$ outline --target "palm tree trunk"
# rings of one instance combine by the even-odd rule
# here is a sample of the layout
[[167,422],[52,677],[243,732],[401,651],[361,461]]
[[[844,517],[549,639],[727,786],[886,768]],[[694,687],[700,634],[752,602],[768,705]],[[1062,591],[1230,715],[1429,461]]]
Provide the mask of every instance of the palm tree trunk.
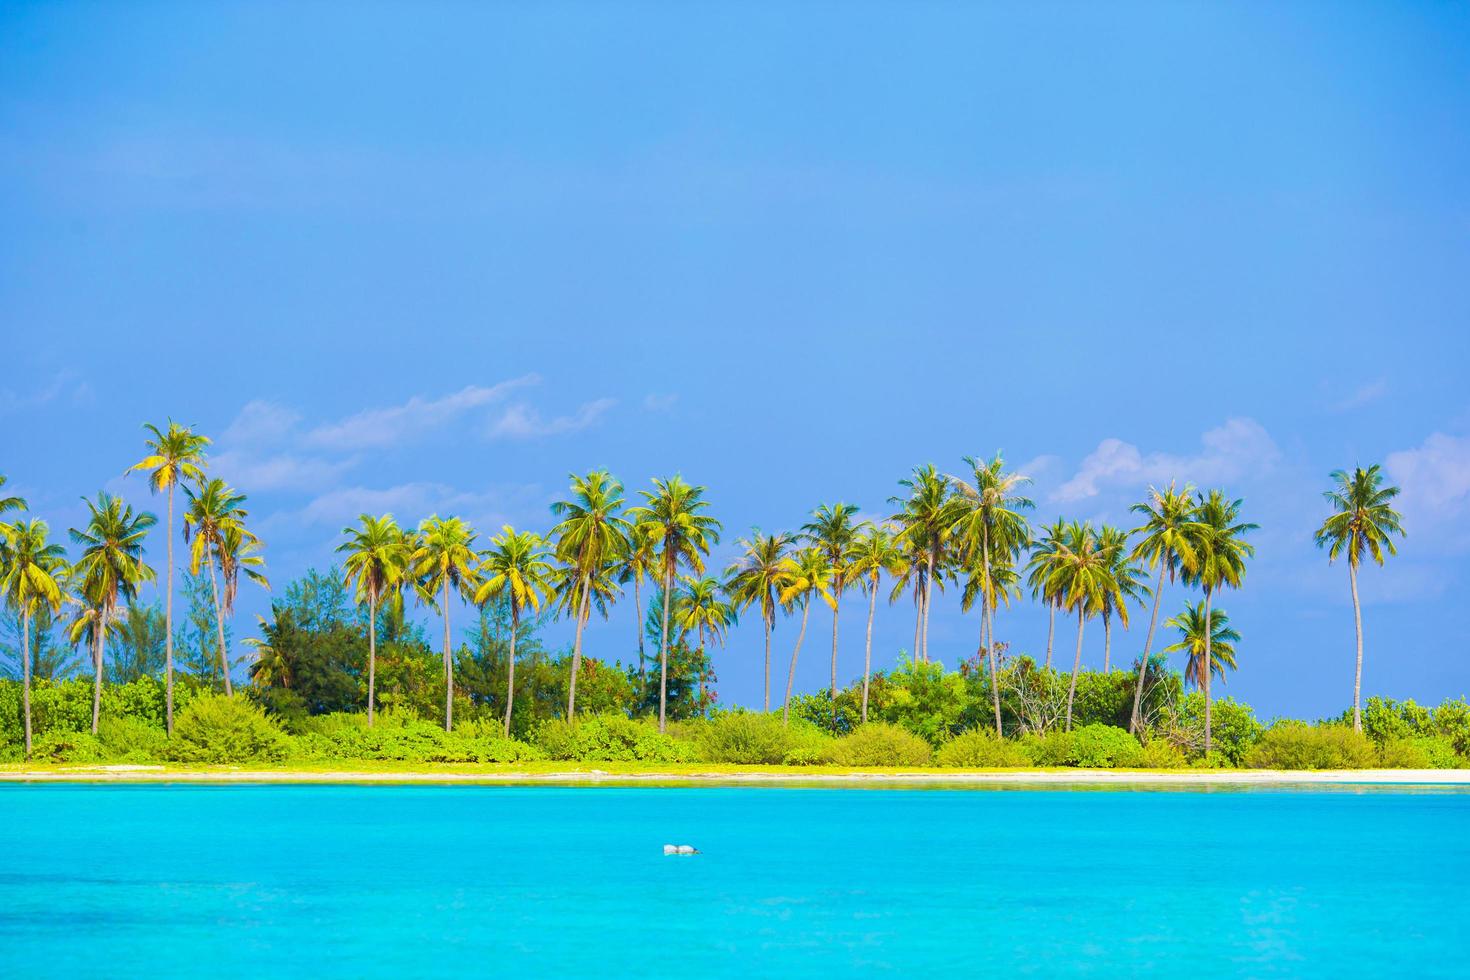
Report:
[[1080,672],[1084,625],[1084,611],[1083,604],[1079,601],[1078,608],[1078,630],[1076,650],[1069,685],[1066,720],[1066,731],[1072,731],[1073,708],[1077,677]]
[[643,611],[641,604],[640,576],[635,574],[634,579],[635,605],[635,622],[637,633],[637,639],[639,662],[639,694],[640,700],[646,691],[646,668]]
[[232,697],[232,689],[230,677],[230,668],[225,640],[222,607],[220,602],[217,578],[213,558],[209,557],[206,561],[210,574],[214,604],[216,613],[217,631],[226,697]]
[[30,638],[30,614],[23,606],[21,618],[22,634],[23,701],[24,731],[24,753],[26,761],[30,760],[32,748],[31,679]]
[[[99,625],[95,630],[93,641],[94,677],[94,684],[91,733],[96,737],[99,728],[103,662],[103,647],[105,635],[105,627]],[[99,624],[105,624],[105,618],[99,618]]]
[[1111,621],[1109,617],[1104,615],[1105,637],[1105,652],[1103,670],[1104,675],[1110,672]]
[[1350,580],[1354,611],[1356,636],[1356,660],[1353,705],[1353,716],[1354,730],[1361,733],[1361,722],[1360,699],[1363,656],[1363,631],[1359,596],[1356,580],[1356,563],[1349,561]]
[[1212,748],[1212,728],[1210,690],[1212,667],[1212,645],[1213,623],[1211,608],[1212,593],[1207,587],[1204,592],[1205,600],[1205,647],[1202,688],[1204,697],[1204,752],[1207,760]]
[[1137,735],[1141,727],[1141,704],[1149,658],[1160,606],[1162,588],[1167,560],[1161,560],[1158,578],[1154,594],[1155,599],[1139,670],[1130,720],[1130,732]]
[[924,590],[925,594],[924,603],[922,643],[923,651],[923,659],[926,663],[930,660],[928,643],[929,637],[929,624],[931,607],[933,578],[936,559],[932,548],[928,557],[928,571],[925,582]]
[[660,681],[659,722],[658,729],[661,734],[666,731],[666,707],[667,693],[669,620],[671,615],[671,607],[673,572],[672,562],[666,562],[664,584],[662,630],[660,656]]
[[569,687],[567,718],[568,723],[575,721],[575,703],[577,679],[580,671],[582,634],[587,618],[587,606],[590,600],[590,576],[584,575],[582,589],[577,608],[577,621],[574,642],[574,648]]
[[504,733],[508,739],[510,736],[515,684],[516,646],[518,630],[518,619],[519,607],[512,595],[510,603],[512,622],[512,630],[509,649],[507,685],[506,708],[504,722]]
[[367,721],[368,727],[372,727],[375,719],[375,670],[377,598],[373,595],[369,602],[370,611],[369,634],[369,683],[367,713]]
[[807,625],[810,606],[810,595],[803,605],[803,613],[801,625],[790,663],[786,688],[785,698],[783,702],[783,727],[787,725],[789,717],[789,704],[792,695],[794,680],[794,673],[797,665],[799,653],[804,637]]
[[444,659],[446,683],[445,722],[445,731],[452,731],[453,677],[453,663],[451,649],[449,578],[446,574],[443,586]]
[[835,581],[832,628],[832,645],[831,658],[830,697],[832,708],[834,727],[837,719],[837,682],[838,630],[840,599],[842,592],[842,584],[839,577]]
[[870,684],[872,633],[876,602],[876,597],[878,585],[876,574],[870,588],[870,601],[867,621],[865,651],[861,714],[861,722],[866,725],[868,717],[869,688]]
[[923,597],[922,584],[916,576],[914,593],[916,612],[915,631],[912,654],[912,659],[916,662],[921,662],[920,640],[923,617]]
[[773,627],[772,616],[763,609],[764,639],[765,656],[764,661],[764,686],[763,711],[768,713],[770,709],[770,677],[771,655],[771,638]]
[[700,714],[704,715],[705,681],[705,633],[704,628],[701,624],[698,631],[699,635],[699,694]]
[[173,528],[174,510],[174,485],[171,481],[168,488],[168,524],[166,530],[167,554],[167,581],[165,603],[166,634],[165,639],[166,710],[166,731],[171,737],[173,730],[173,662],[172,603],[174,588]]
[[1055,630],[1055,620],[1057,605],[1054,600],[1048,600],[1049,616],[1049,622],[1046,652],[1045,669],[1051,669],[1053,650],[1053,642]]
[[982,628],[986,636],[986,646],[993,701],[995,728],[997,735],[1001,735],[1002,725],[1001,708],[999,694],[999,681],[995,648],[991,599],[990,561],[988,543],[988,523],[982,527],[984,574],[984,591],[982,595]]

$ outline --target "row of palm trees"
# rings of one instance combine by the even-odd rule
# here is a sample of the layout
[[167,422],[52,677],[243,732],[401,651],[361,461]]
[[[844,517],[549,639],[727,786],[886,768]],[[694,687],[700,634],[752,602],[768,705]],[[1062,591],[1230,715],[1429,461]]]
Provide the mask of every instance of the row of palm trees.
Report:
[[[1214,601],[1221,589],[1240,588],[1253,547],[1244,539],[1257,526],[1240,519],[1241,501],[1172,484],[1131,507],[1143,520],[1132,530],[1063,520],[1034,529],[1027,516],[1035,504],[1020,492],[1030,480],[993,458],[966,457],[962,476],[923,465],[901,482],[889,516],[867,520],[849,503],[822,504],[797,531],[766,534],[757,529],[738,541],[739,554],[721,579],[706,574],[706,561],[722,530],[698,487],[678,477],[655,479],[631,507],[620,482],[603,470],[572,477],[568,497],[551,505],[557,522],[545,537],[508,526],[479,552],[476,532],[462,518],[431,516],[411,531],[399,527],[391,515],[362,515],[340,546],[347,583],[369,614],[368,718],[374,721],[377,612],[384,601],[410,593],[444,621],[445,728],[453,725],[452,599],[506,603],[514,624],[504,720],[508,732],[514,696],[514,645],[522,615],[550,606],[575,621],[567,716],[574,718],[584,629],[594,610],[604,617],[628,584],[634,591],[641,677],[646,663],[642,595],[645,579],[659,589],[659,726],[666,727],[669,642],[697,634],[701,656],[707,641],[722,642],[742,611],[758,608],[765,639],[763,709],[771,710],[771,638],[778,613],[801,615],[781,708],[789,718],[794,678],[814,601],[832,609],[830,693],[836,702],[841,598],[856,586],[868,599],[861,710],[866,721],[877,598],[886,576],[890,604],[907,595],[915,607],[914,657],[929,660],[929,625],[934,591],[957,586],[963,611],[979,606],[979,649],[991,678],[999,677],[995,614],[1029,591],[1050,612],[1045,664],[1051,665],[1057,611],[1076,616],[1078,633],[1066,714],[1070,725],[1085,626],[1091,618],[1104,621],[1104,670],[1111,668],[1112,622],[1129,627],[1130,611],[1152,597],[1152,612],[1138,667],[1132,724],[1137,729],[1165,581],[1200,589],[1202,600],[1167,622],[1181,630],[1189,657],[1185,673],[1206,695],[1206,751],[1210,740],[1210,677],[1233,665],[1232,631]],[[143,560],[143,540],[157,518],[100,493],[85,528],[70,532],[84,554],[71,566],[41,520],[0,524],[0,584],[23,623],[23,669],[29,701],[28,621],[40,603],[79,608],[71,628],[74,642],[90,641],[95,668],[94,725],[100,698],[102,650],[119,611],[155,573]],[[208,438],[172,421],[164,428],[148,425],[147,455],[127,471],[147,472],[151,489],[167,496],[165,616],[166,721],[172,731],[174,490],[182,486],[187,501],[181,530],[192,572],[209,576],[226,693],[232,691],[224,630],[242,576],[265,585],[261,541],[246,527],[245,497],[207,473]],[[1403,530],[1379,466],[1333,473],[1332,512],[1315,536],[1332,560],[1347,555],[1357,624],[1354,719],[1360,725],[1362,635],[1356,575],[1365,553],[1381,564]],[[995,727],[1001,724],[999,684],[991,683]],[[0,514],[26,506],[17,498],[0,498]]]

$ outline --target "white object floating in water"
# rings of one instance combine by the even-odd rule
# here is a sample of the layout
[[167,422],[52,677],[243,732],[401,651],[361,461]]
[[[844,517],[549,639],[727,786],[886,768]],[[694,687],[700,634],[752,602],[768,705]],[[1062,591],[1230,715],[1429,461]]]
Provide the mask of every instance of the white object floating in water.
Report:
[[691,845],[682,845],[664,844],[663,849],[663,855],[692,855],[701,853]]

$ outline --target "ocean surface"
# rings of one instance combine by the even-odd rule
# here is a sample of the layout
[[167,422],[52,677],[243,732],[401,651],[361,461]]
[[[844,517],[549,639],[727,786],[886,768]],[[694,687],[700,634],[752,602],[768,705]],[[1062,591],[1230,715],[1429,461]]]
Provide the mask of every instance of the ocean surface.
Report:
[[[1470,793],[1462,789],[1355,788],[1211,790],[431,787],[11,785],[0,790],[0,976],[777,976],[1005,974],[1124,976],[1463,976],[1470,972]],[[665,857],[664,843],[696,845],[697,857]]]

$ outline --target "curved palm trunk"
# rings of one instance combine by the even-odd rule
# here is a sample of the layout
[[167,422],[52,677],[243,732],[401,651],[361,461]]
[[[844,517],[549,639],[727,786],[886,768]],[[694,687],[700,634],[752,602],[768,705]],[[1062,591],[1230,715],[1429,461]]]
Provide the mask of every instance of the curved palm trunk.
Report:
[[640,700],[646,691],[646,668],[645,645],[643,623],[644,612],[641,605],[640,576],[634,575],[635,606],[635,624],[637,632],[637,639],[639,663],[639,692]]
[[915,630],[912,654],[912,659],[916,662],[922,661],[920,646],[920,642],[924,602],[923,598],[922,583],[916,579],[914,593],[916,613]]
[[30,613],[23,608],[21,619],[22,633],[23,708],[24,724],[24,758],[29,761],[32,749],[31,678],[30,637]]
[[378,606],[378,599],[374,596],[369,599],[370,612],[369,633],[369,682],[367,712],[367,723],[369,727],[373,726],[375,718],[375,664],[376,642],[376,614]]
[[1076,651],[1069,684],[1066,718],[1066,731],[1072,731],[1073,708],[1077,677],[1080,671],[1084,627],[1085,623],[1083,605],[1079,602],[1078,609],[1078,629]]
[[773,612],[768,613],[763,609],[764,635],[764,688],[763,711],[770,712],[770,677],[771,655],[771,638],[773,627]]
[[1204,740],[1204,752],[1207,759],[1212,747],[1212,729],[1210,688],[1212,669],[1212,644],[1213,622],[1211,609],[1212,599],[1211,590],[1205,589],[1205,648],[1202,689],[1204,696],[1204,713],[1205,717]]
[[1354,730],[1361,733],[1361,722],[1360,699],[1363,656],[1363,633],[1361,611],[1356,576],[1356,564],[1350,561],[1349,566],[1351,590],[1353,602],[1356,634],[1356,660],[1353,703],[1353,716]]
[[217,626],[217,632],[224,683],[225,697],[232,697],[232,688],[230,676],[230,668],[226,646],[223,619],[223,614],[219,594],[216,571],[212,556],[205,560],[210,574]]
[[786,688],[785,698],[783,702],[783,727],[787,725],[789,717],[789,704],[792,695],[794,680],[794,674],[807,625],[810,606],[809,596],[803,605],[803,613],[801,625],[790,663]]
[[995,731],[1000,736],[1002,729],[998,668],[995,647],[991,594],[990,565],[988,542],[988,525],[984,525],[983,530],[984,591],[982,598],[982,629],[985,634],[988,663],[993,700]]
[[1139,669],[1130,721],[1130,732],[1137,735],[1141,728],[1141,704],[1149,658],[1160,606],[1162,588],[1167,561],[1161,561],[1158,578],[1154,594],[1155,599]]
[[[100,716],[100,706],[102,686],[102,676],[104,657],[105,627],[95,629],[93,642],[94,654],[94,684],[91,732],[95,737],[98,733]],[[105,624],[105,618],[100,621]]]
[[832,628],[832,640],[830,690],[834,725],[837,719],[837,673],[838,641],[839,635],[838,626],[842,585],[841,579],[837,578],[835,582]]
[[166,530],[167,554],[167,581],[165,603],[166,636],[165,643],[166,731],[171,737],[173,730],[173,662],[172,603],[174,588],[174,566],[172,529],[174,516],[174,486],[171,481],[168,490],[168,524]]
[[869,687],[870,687],[872,634],[878,584],[876,575],[870,589],[870,600],[866,631],[865,653],[861,713],[861,723],[866,724],[868,717]]
[[1045,668],[1049,670],[1052,664],[1053,648],[1053,644],[1055,629],[1055,621],[1057,605],[1054,600],[1048,600],[1049,620],[1046,654]]
[[932,587],[936,557],[931,549],[928,558],[928,569],[924,589],[925,596],[924,601],[922,642],[924,663],[930,660],[928,643],[929,637],[929,625],[932,596]]
[[664,582],[662,629],[660,657],[659,733],[666,732],[666,709],[667,693],[669,621],[671,614],[672,582],[674,569],[672,563],[667,563]]
[[451,650],[450,611],[449,606],[450,596],[448,576],[443,584],[444,607],[443,611],[444,631],[444,660],[446,681],[445,730],[452,731],[453,679],[453,662]]
[[504,732],[507,738],[510,736],[515,684],[516,646],[518,632],[519,608],[512,595],[510,604],[512,621],[512,631],[510,639],[507,682],[506,707],[504,722]]
[[568,722],[575,722],[575,704],[577,679],[580,672],[582,637],[584,627],[587,620],[587,608],[590,598],[590,577],[584,576],[582,589],[578,604],[573,656],[569,686],[567,717]]
[[706,689],[705,658],[705,648],[706,642],[704,628],[701,624],[698,631],[699,635],[699,692],[700,714],[705,715],[704,701]]

